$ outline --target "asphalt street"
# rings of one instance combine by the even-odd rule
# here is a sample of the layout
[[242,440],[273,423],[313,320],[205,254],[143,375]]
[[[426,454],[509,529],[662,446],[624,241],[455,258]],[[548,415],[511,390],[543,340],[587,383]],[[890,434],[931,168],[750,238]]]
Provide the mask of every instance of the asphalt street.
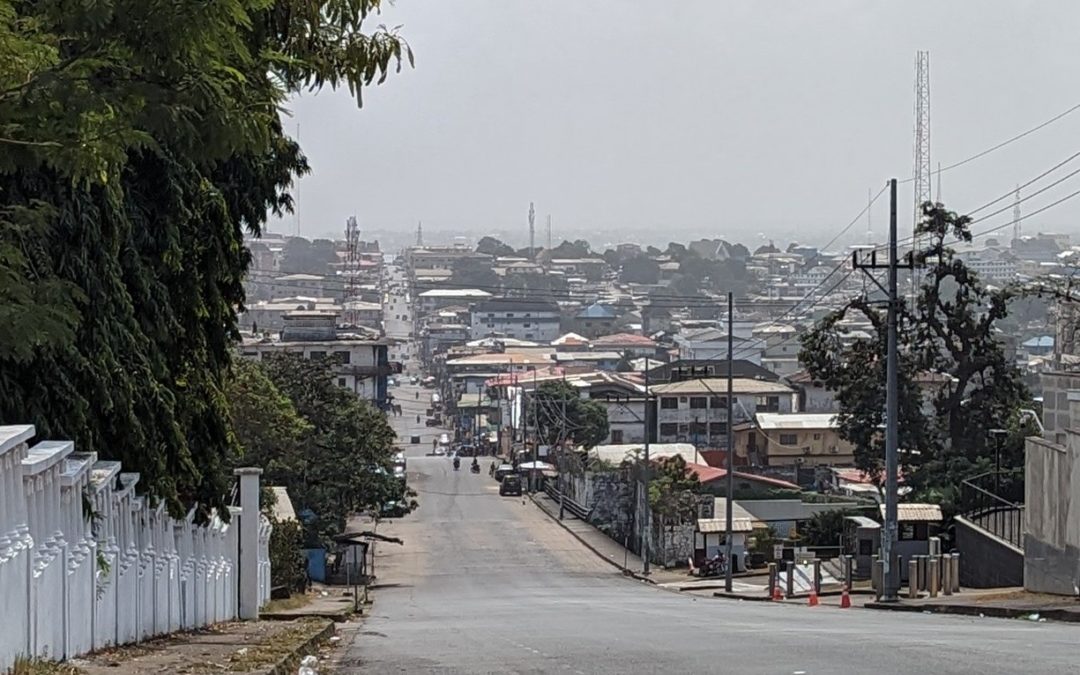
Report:
[[447,458],[417,456],[419,449],[409,452],[408,479],[419,494],[420,509],[406,517],[380,525],[380,531],[402,537],[404,546],[380,545],[376,561],[377,587],[373,612],[354,628],[345,630],[337,673],[778,673],[1075,673],[1080,671],[1076,649],[1080,628],[1062,624],[743,602],[678,594],[622,577],[527,500],[498,496],[497,485],[486,473],[471,475],[465,462],[457,473]]

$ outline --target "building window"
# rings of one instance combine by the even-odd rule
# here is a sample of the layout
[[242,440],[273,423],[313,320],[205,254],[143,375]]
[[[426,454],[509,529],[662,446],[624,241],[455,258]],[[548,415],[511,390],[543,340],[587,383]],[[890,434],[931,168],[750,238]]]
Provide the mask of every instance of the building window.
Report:
[[781,433],[779,437],[779,441],[781,445],[798,445],[798,439],[797,434],[785,434]]
[[533,333],[528,333],[525,335],[525,339],[530,340],[535,338],[533,337],[535,337]]
[[685,423],[678,423],[678,432],[681,434],[687,434],[689,431],[689,424]]
[[323,360],[326,356],[326,351],[310,351],[309,354],[309,359],[313,361]]
[[703,422],[692,422],[690,425],[690,434],[697,438],[703,439],[706,434],[706,424]]
[[531,323],[527,322],[523,323],[523,325],[524,328],[529,328],[531,327]]
[[710,399],[710,407],[713,409],[727,409],[727,398],[724,396],[712,396]]
[[660,403],[661,409],[678,409],[678,401],[677,397],[662,397]]
[[756,398],[756,410],[759,412],[779,412],[779,396],[760,396]]
[[338,385],[342,387],[346,387],[347,383],[346,378],[342,377],[339,377],[337,381],[338,381]]
[[514,314],[510,312],[507,312],[505,315],[506,318],[513,318],[514,316]]
[[813,436],[813,440],[818,441],[822,440],[822,434],[820,433],[814,433]]
[[623,444],[623,430],[611,430],[611,440],[612,444]]
[[689,407],[692,409],[705,409],[707,406],[707,397],[690,397],[689,402]]
[[334,356],[337,361],[342,364],[349,364],[351,361],[351,352],[343,350],[341,351],[335,351]]
[[660,423],[660,436],[672,436],[678,434],[677,427],[678,425],[674,423]]
[[727,425],[723,422],[711,422],[709,426],[710,434],[715,437],[726,434],[727,430]]

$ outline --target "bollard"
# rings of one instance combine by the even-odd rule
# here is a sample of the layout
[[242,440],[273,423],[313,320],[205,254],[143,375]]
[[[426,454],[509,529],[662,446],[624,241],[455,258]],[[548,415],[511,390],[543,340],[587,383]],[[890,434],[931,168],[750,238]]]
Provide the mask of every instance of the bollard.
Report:
[[921,591],[928,591],[928,576],[927,572],[928,564],[928,555],[917,555],[918,567],[918,586]]
[[928,569],[929,573],[929,597],[936,598],[938,594],[939,586],[939,570],[940,562],[938,556],[932,556],[929,561],[929,565]]
[[942,556],[942,588],[943,594],[947,596],[952,595],[953,591],[952,572],[952,555],[947,553]]
[[913,557],[908,561],[908,573],[909,577],[908,590],[908,599],[914,599],[918,598],[919,592],[919,578],[918,571],[919,563],[917,558]]
[[768,567],[769,583],[768,592],[770,597],[774,597],[778,584],[778,570],[776,562],[769,562]]
[[960,592],[960,553],[954,552],[952,555],[951,563],[953,568],[952,580],[953,586],[953,592]]
[[786,597],[790,598],[794,596],[794,576],[795,563],[793,559],[786,562],[787,579],[786,577]]
[[813,561],[813,589],[816,594],[821,594],[821,589],[822,576],[821,573],[821,560],[815,558]]
[[884,565],[884,561],[880,560],[876,560],[874,568],[874,573],[877,579],[876,587],[874,588],[877,600],[880,600],[883,594]]
[[880,591],[880,582],[881,576],[879,575],[878,556],[873,554],[871,557],[871,586],[874,591]]
[[894,561],[895,567],[891,568],[895,571],[895,592],[898,597],[901,592],[902,579],[905,569],[902,556],[897,554]]

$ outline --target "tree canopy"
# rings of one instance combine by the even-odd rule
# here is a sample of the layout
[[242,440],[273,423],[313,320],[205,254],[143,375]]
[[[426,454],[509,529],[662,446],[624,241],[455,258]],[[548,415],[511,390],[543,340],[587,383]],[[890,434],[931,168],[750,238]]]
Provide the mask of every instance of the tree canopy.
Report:
[[[1030,405],[1030,396],[1014,363],[1007,358],[996,327],[1007,315],[1014,289],[989,289],[953,252],[948,241],[971,241],[970,219],[945,209],[941,204],[924,204],[918,232],[925,235],[926,247],[916,252],[915,261],[925,268],[914,312],[902,309],[899,324],[899,434],[901,460],[918,495],[949,506],[957,503],[959,481],[992,467],[995,450],[990,428],[1018,428],[1021,408]],[[813,378],[835,392],[840,406],[839,422],[841,435],[855,444],[856,464],[880,480],[884,453],[881,426],[884,422],[886,324],[884,311],[860,297],[824,319],[803,337],[801,357]],[[851,313],[867,318],[875,330],[871,340],[845,341],[839,321]],[[1002,454],[1002,468],[1023,466],[1022,434],[1012,434]]]
[[576,446],[580,445],[588,449],[600,444],[607,438],[609,431],[608,419],[605,408],[598,402],[582,399],[574,387],[563,381],[541,383],[529,403],[528,418],[531,428],[538,428],[540,441],[548,445],[556,445],[568,441]]
[[475,251],[495,257],[505,257],[515,255],[515,250],[510,246],[495,237],[489,236],[484,236],[478,242]]
[[391,30],[363,31],[364,22],[380,8],[381,0],[250,0],[150,2],[142,0],[78,3],[49,0],[31,3],[0,0],[0,207],[0,411],[0,422],[36,424],[40,436],[74,439],[80,449],[123,461],[126,469],[141,472],[140,488],[167,501],[175,514],[193,502],[220,506],[226,487],[225,458],[235,449],[223,387],[237,336],[236,315],[244,300],[242,281],[250,260],[242,239],[244,231],[258,233],[269,212],[279,214],[291,208],[290,182],[309,168],[298,146],[282,129],[280,113],[287,96],[304,88],[347,86],[355,96],[412,57],[408,45]]

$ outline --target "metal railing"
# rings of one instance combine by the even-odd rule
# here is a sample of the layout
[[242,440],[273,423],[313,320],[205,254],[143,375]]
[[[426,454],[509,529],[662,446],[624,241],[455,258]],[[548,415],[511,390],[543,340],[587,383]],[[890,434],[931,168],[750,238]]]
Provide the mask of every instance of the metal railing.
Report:
[[[563,503],[564,508],[566,512],[571,514],[580,520],[587,521],[589,514],[589,509],[569,498],[565,497]],[[544,490],[557,504],[560,499],[560,492],[555,484],[555,481],[547,480],[544,484]]]
[[1016,494],[1023,495],[1023,486],[1022,477],[1018,478],[1015,472],[990,472],[961,481],[961,499],[964,507],[963,516],[985,530],[1019,548],[1023,548],[1023,503],[1008,499],[996,491],[1013,498]]

